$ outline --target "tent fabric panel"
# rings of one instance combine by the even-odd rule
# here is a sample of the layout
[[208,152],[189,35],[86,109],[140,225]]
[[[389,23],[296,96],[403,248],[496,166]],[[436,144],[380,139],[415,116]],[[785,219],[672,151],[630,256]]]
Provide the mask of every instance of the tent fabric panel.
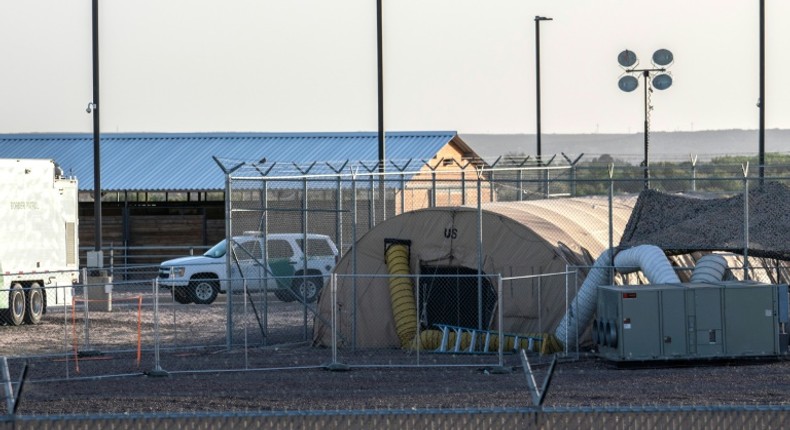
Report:
[[[477,209],[472,207],[444,207],[416,210],[389,219],[364,234],[337,265],[335,271],[338,275],[351,274],[355,254],[356,272],[376,275],[369,277],[338,276],[341,342],[348,347],[352,331],[351,312],[356,307],[356,347],[397,347],[399,343],[394,326],[386,276],[387,268],[384,259],[384,240],[390,238],[411,241],[410,267],[414,273],[422,264],[459,266],[474,268],[478,266],[479,219]],[[567,251],[560,251],[560,241],[577,255],[577,261],[585,261],[584,253],[598,256],[608,245],[608,205],[605,198],[594,200],[558,199],[543,203],[525,202],[485,205],[482,215],[483,270],[494,284],[497,273],[507,277],[564,272],[568,266]],[[571,297],[584,279],[567,279],[564,275],[538,280],[511,281],[503,285],[505,331],[522,333],[553,330],[564,314],[567,287]],[[331,334],[328,327],[317,319],[314,334],[315,343],[329,345]],[[616,229],[625,225],[629,201],[636,202],[634,198],[616,206],[614,220]],[[328,318],[330,305],[323,294],[319,302],[319,312]],[[601,230],[602,220],[606,220],[606,234],[589,230]],[[356,285],[358,295],[355,301],[352,294],[352,284]],[[614,237],[619,238],[621,230],[617,230]]]

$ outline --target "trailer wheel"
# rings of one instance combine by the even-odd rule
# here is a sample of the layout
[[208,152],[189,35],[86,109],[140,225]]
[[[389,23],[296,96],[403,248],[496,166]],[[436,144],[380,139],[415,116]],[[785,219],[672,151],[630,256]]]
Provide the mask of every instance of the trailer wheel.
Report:
[[9,307],[2,311],[3,318],[8,324],[16,326],[21,325],[24,320],[25,310],[25,294],[21,285],[15,282],[11,287],[8,293],[9,295],[8,301]]
[[209,279],[196,279],[189,284],[193,287],[192,296],[193,294],[194,303],[199,304],[210,304],[217,298],[219,287],[217,281]]
[[44,312],[45,306],[44,294],[42,289],[38,283],[34,283],[25,291],[26,301],[26,310],[24,314],[24,321],[28,324],[40,324]]

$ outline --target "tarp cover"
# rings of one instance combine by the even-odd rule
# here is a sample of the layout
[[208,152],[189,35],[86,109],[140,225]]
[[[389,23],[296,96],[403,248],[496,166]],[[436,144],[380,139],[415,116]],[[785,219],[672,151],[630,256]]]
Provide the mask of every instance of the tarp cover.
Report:
[[[697,251],[724,251],[743,254],[746,249],[749,256],[790,260],[790,187],[776,182],[767,182],[761,187],[754,186],[749,190],[748,207],[744,201],[742,193],[732,197],[707,199],[692,195],[668,194],[652,190],[641,192],[621,239],[620,249],[643,244],[657,245],[669,254],[682,254]],[[744,217],[748,217],[748,231],[744,227]]]

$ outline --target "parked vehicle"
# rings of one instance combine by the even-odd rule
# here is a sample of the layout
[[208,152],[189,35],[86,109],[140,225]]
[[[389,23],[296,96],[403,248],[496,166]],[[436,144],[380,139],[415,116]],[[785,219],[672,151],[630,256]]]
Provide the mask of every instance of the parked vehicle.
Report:
[[0,242],[0,321],[3,325],[38,324],[49,306],[69,304],[72,299],[72,285],[78,281],[78,191],[76,179],[64,177],[62,171],[53,160],[39,159],[0,159]]
[[[335,266],[338,254],[336,246],[329,236],[319,234],[283,233],[263,235],[259,232],[246,232],[242,235],[233,237],[230,256],[228,256],[228,242],[224,239],[202,255],[177,258],[161,263],[158,276],[160,287],[172,289],[175,300],[180,303],[211,304],[220,293],[226,293],[231,287],[233,291],[243,291],[244,286],[251,291],[260,290],[273,291],[277,298],[283,301],[299,300],[308,303],[315,302],[322,287],[329,282],[329,276]],[[228,261],[230,261],[230,273],[228,274]]]

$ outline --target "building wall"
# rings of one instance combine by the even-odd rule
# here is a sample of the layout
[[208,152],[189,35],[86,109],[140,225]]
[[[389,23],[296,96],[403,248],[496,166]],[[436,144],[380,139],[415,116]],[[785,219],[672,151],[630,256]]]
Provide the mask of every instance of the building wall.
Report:
[[[190,201],[179,193],[116,193],[117,201],[102,201],[102,247],[142,247],[161,248],[163,253],[183,254],[185,246],[207,247],[225,238],[225,199]],[[243,196],[234,194],[233,208],[237,209],[248,208],[248,212],[234,212],[234,234],[249,230],[260,230],[264,225],[268,232],[286,233],[306,231],[330,235],[343,248],[350,246],[353,238],[351,232],[353,197],[348,190],[342,190],[343,202],[338,206],[336,190],[332,189],[310,191],[307,197],[308,207],[305,213],[302,209],[303,200],[301,186],[297,181],[292,189],[269,189],[267,219],[262,218],[260,197],[257,192]],[[431,160],[414,160],[406,169],[412,172],[422,163],[419,174],[413,175],[403,191],[396,175],[387,177],[388,187],[386,206],[387,218],[407,211],[436,206],[452,206],[477,203],[477,164],[470,161],[473,157],[463,143],[453,140],[440,149]],[[357,226],[360,234],[383,220],[379,193],[370,193],[364,187],[357,190]],[[95,246],[94,203],[86,199],[80,202],[80,246],[84,249]],[[488,183],[482,183],[482,202],[492,201],[495,197]],[[307,225],[303,224],[302,215],[307,213]],[[167,250],[166,247],[183,247],[179,250]],[[183,199],[172,202],[167,196]]]
[[[476,203],[478,198],[477,183],[477,171],[478,163],[470,160],[470,154],[464,152],[459,145],[451,141],[437,152],[433,158],[423,165],[418,174],[413,176],[409,182],[405,184],[405,190],[398,189],[395,193],[396,214],[429,207],[453,206]],[[483,182],[481,188],[481,199],[483,203],[493,201],[494,197],[489,183]]]

